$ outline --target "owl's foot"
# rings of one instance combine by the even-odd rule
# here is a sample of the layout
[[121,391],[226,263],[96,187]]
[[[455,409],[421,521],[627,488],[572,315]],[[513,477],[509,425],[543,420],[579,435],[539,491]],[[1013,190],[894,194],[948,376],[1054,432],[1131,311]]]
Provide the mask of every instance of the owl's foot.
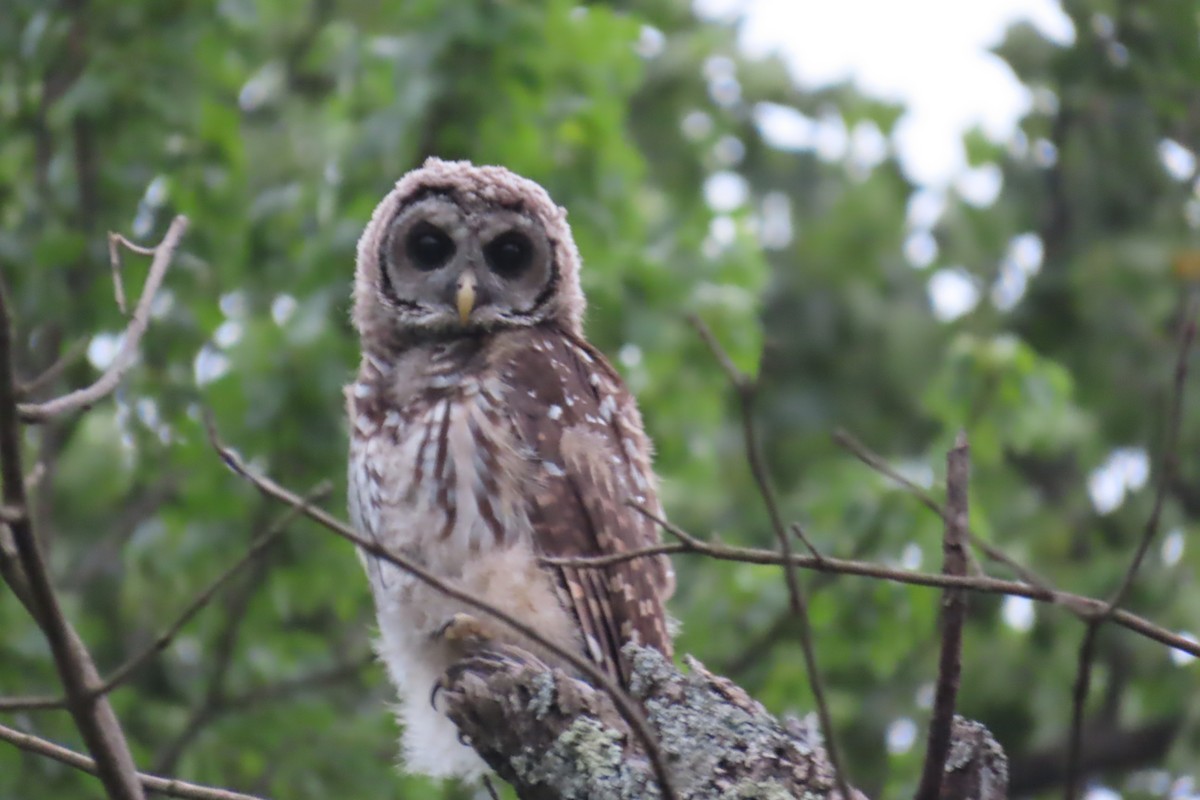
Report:
[[462,658],[454,662],[435,682],[430,695],[430,706],[437,710],[436,702],[439,694],[443,691],[451,689],[458,684],[467,673],[486,675],[496,672],[512,664],[533,660],[529,653],[517,647],[490,640],[487,645],[478,647]]
[[493,637],[488,627],[480,619],[465,613],[456,613],[434,634],[434,638],[446,642],[467,653],[472,653],[486,647]]

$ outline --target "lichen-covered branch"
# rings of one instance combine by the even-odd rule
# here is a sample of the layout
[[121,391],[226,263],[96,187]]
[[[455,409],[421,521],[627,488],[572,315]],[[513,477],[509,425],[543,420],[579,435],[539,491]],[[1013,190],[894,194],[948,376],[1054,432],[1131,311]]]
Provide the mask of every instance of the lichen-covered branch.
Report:
[[[520,651],[508,648],[464,661],[453,670],[437,700],[484,759],[527,800],[632,800],[659,797],[653,770],[605,693]],[[647,720],[660,745],[680,797],[690,800],[783,799],[797,797],[815,800],[841,797],[819,733],[794,720],[778,720],[737,685],[688,658],[688,671],[681,671],[654,650],[627,646],[634,668],[629,694],[644,707]],[[1007,773],[1003,752],[982,726],[960,720],[955,724],[941,800],[1002,800],[1006,793]]]

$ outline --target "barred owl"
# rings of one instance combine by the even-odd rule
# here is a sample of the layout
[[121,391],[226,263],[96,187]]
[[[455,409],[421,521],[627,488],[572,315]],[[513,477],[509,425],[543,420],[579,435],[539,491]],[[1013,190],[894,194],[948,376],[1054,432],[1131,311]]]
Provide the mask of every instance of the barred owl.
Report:
[[[352,520],[362,535],[406,556],[533,627],[550,640],[591,660],[620,683],[629,680],[619,649],[631,640],[672,653],[664,604],[674,590],[674,575],[666,558],[637,559],[603,568],[545,567],[542,557],[595,557],[656,544],[657,528],[628,502],[659,510],[650,449],[634,399],[604,357],[583,338],[580,261],[565,215],[542,187],[503,168],[432,159],[403,177],[377,207],[358,244],[353,319],[361,339],[362,359],[356,380],[346,391],[350,424],[349,501]],[[448,598],[385,561],[363,554],[380,627],[377,650],[398,693],[407,770],[438,777],[477,777],[487,770],[482,760],[459,740],[453,724],[430,703],[431,690],[446,669],[463,655],[464,637],[452,634],[465,619],[477,639],[520,645],[553,663],[554,658],[495,619]]]

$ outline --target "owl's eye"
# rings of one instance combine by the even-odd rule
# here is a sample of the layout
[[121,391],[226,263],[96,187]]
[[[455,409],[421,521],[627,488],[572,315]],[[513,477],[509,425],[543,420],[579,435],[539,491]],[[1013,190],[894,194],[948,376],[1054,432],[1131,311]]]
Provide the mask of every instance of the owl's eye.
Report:
[[526,270],[532,262],[533,244],[526,235],[518,231],[511,230],[496,237],[484,248],[485,258],[491,270],[504,278],[514,278]]
[[434,270],[444,265],[454,253],[455,247],[450,237],[441,229],[428,223],[422,223],[414,228],[408,235],[405,243],[408,256],[413,265],[421,270]]

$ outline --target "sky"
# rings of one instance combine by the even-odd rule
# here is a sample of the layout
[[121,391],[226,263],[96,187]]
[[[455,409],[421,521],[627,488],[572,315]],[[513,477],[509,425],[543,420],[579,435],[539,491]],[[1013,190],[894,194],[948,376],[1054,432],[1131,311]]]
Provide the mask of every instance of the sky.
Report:
[[1052,40],[1064,43],[1074,40],[1073,25],[1054,0],[813,0],[696,0],[696,8],[705,16],[724,18],[743,13],[742,44],[751,54],[781,53],[800,82],[812,88],[850,78],[869,95],[902,101],[909,110],[896,132],[896,148],[910,178],[929,186],[947,186],[966,169],[960,138],[964,131],[978,124],[995,140],[1006,140],[1031,102],[1030,95],[1001,60],[987,51],[1001,40],[1005,29],[1014,22],[1027,19]]

